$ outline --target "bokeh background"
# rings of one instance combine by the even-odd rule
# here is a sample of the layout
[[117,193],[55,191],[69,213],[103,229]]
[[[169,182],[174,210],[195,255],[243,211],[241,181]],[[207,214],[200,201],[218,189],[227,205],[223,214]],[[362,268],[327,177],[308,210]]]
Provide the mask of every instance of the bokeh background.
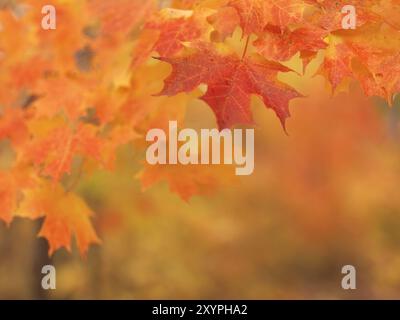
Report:
[[[281,77],[306,96],[291,103],[292,116],[287,124],[288,136],[284,132],[272,111],[266,109],[258,98],[253,98],[253,110],[256,121],[255,171],[252,176],[238,178],[209,195],[196,196],[185,202],[162,182],[144,191],[137,176],[142,169],[144,154],[127,147],[119,148],[115,172],[96,171],[82,178],[76,190],[96,213],[93,223],[102,241],[101,245],[91,247],[85,260],[74,247],[71,253],[60,249],[49,259],[47,241],[36,237],[41,222],[16,218],[10,227],[0,225],[0,298],[35,299],[269,299],[347,299],[398,298],[400,294],[400,202],[399,192],[400,170],[400,97],[391,108],[380,98],[366,98],[357,84],[350,83],[348,89],[333,95],[321,76],[313,76],[321,61],[317,59],[308,67],[305,75],[288,74]],[[186,127],[204,128],[215,127],[215,119],[209,108],[202,102],[195,100],[188,106],[185,122]],[[54,264],[57,271],[57,290],[44,292],[40,287],[42,265]],[[357,268],[357,290],[344,291],[341,287],[341,267],[348,264]],[[302,73],[300,59],[296,57],[286,64]],[[0,161],[9,161],[4,143],[0,142]]]
[[[85,261],[73,250],[72,254],[60,249],[49,260],[45,240],[36,238],[40,223],[17,218],[10,229],[2,225],[0,229],[0,298],[57,298],[136,299],[177,298],[208,299],[343,298],[398,298],[400,291],[400,203],[398,191],[400,169],[399,130],[399,98],[391,109],[380,100],[366,99],[357,87],[335,97],[326,93],[323,80],[317,77],[308,84],[317,93],[292,106],[293,116],[288,125],[289,136],[283,133],[273,114],[254,102],[254,108],[259,124],[256,130],[256,168],[253,176],[240,178],[237,184],[218,190],[214,195],[192,198],[188,203],[182,200],[162,184],[143,192],[138,180],[132,178],[141,169],[136,164],[138,155],[123,147],[118,154],[119,168],[115,173],[98,172],[80,183],[78,191],[97,212],[94,223],[103,242],[100,246],[92,247]],[[40,288],[40,268],[47,263],[55,264],[57,271],[57,291],[45,291]],[[348,263],[357,268],[357,290],[344,291],[341,287],[341,267]],[[188,121],[202,117],[205,124],[213,121],[212,114],[200,103],[189,108]]]

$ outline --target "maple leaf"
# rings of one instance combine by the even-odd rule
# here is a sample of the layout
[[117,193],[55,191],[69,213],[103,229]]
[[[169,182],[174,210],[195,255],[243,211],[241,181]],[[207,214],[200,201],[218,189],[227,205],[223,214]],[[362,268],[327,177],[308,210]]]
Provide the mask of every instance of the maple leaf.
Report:
[[294,0],[290,1],[284,0],[273,0],[269,1],[261,0],[232,0],[228,2],[228,6],[235,8],[240,17],[240,26],[242,27],[244,35],[257,34],[261,34],[268,23],[283,28],[288,27],[290,24],[302,22],[303,18],[304,10],[307,4],[302,0]]
[[50,118],[62,111],[71,119],[74,120],[78,119],[87,109],[87,102],[89,99],[91,92],[91,87],[89,83],[86,83],[85,79],[82,79],[65,76],[55,76],[51,77],[47,77],[37,82],[33,90],[38,97],[34,104],[37,109],[37,117],[48,117]]
[[35,137],[26,150],[26,158],[31,160],[36,166],[43,167],[41,171],[43,175],[48,176],[57,181],[66,173],[70,173],[72,161],[75,155],[80,155],[92,158],[101,162],[101,148],[102,140],[96,136],[96,128],[88,124],[80,124],[76,129],[72,128],[65,124],[60,126],[40,121],[36,126],[50,126],[45,130]]
[[399,85],[400,81],[399,66],[399,58],[400,38],[398,31],[389,26],[382,24],[372,24],[361,29],[346,37],[342,36],[347,45],[352,51],[360,64],[362,64],[369,73],[362,76],[358,74],[354,74],[355,78],[359,80],[363,86],[364,90],[367,95],[377,95],[386,99],[390,105],[393,103],[393,98],[396,93],[400,91]]
[[251,94],[259,95],[263,100],[265,105],[274,110],[284,127],[286,118],[290,116],[289,109],[289,100],[302,96],[289,86],[277,80],[277,72],[290,72],[290,69],[280,64],[266,60],[257,55],[241,58],[234,54],[222,55],[209,45],[200,43],[194,51],[183,57],[171,58],[157,58],[171,64],[173,68],[171,75],[166,79],[164,88],[160,94],[171,96],[181,92],[190,92],[201,84],[208,84],[207,93],[201,97],[214,111],[220,129],[232,127],[237,124],[252,124],[253,120],[250,108],[250,98]]
[[150,29],[159,30],[160,34],[158,39],[154,45],[153,49],[163,56],[170,56],[182,49],[182,42],[187,41],[192,41],[199,38],[201,34],[201,29],[200,24],[190,11],[182,11],[178,12],[170,10],[162,10],[158,16],[146,23],[145,28]]
[[292,31],[288,29],[282,29],[276,26],[268,25],[264,30],[264,34],[256,40],[253,44],[257,50],[256,51],[267,59],[281,61],[285,61],[290,59],[298,52],[303,53],[305,52],[314,54],[320,50],[326,48],[327,45],[323,39],[328,33],[321,28],[302,27]]
[[137,41],[133,54],[132,67],[136,67],[149,58],[151,53],[155,50],[160,55],[166,57],[172,56],[180,52],[184,47],[182,42],[188,42],[200,39],[205,34],[206,28],[206,23],[201,19],[201,15],[195,15],[192,10],[179,10],[167,8],[158,12],[146,21],[143,32]]
[[268,22],[267,16],[267,12],[266,1],[260,0],[236,0],[229,2],[229,6],[235,8],[240,18],[240,26],[242,27],[244,35],[249,35],[252,33],[261,33]]
[[341,43],[340,39],[330,34],[330,42],[325,55],[325,58],[318,72],[319,73],[327,76],[332,87],[334,91],[340,83],[347,77],[351,77],[353,74],[351,68],[351,64],[354,54],[345,44]]
[[24,198],[16,214],[18,216],[33,219],[45,217],[43,224],[38,235],[47,239],[49,243],[49,255],[51,255],[58,249],[64,247],[69,251],[71,250],[71,238],[73,234],[76,238],[78,247],[81,255],[85,256],[89,246],[92,244],[98,244],[100,241],[89,219],[94,215],[92,211],[81,198],[70,192],[66,192],[59,184],[44,183],[43,185],[34,189],[24,191]]
[[397,72],[399,47],[400,47],[400,38],[397,31],[389,26],[378,23],[365,25],[353,31],[340,31],[329,34],[329,44],[325,53],[325,59],[319,71],[319,73],[327,76],[334,90],[345,78],[353,78],[358,80],[362,85],[366,94],[380,96],[386,99],[392,105],[394,95],[398,90],[399,76]]

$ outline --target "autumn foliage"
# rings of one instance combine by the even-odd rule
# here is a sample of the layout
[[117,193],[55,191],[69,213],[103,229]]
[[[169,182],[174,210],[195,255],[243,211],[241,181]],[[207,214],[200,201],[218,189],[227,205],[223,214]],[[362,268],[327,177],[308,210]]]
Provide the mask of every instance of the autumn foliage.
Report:
[[[0,170],[0,218],[10,225],[14,217],[45,218],[39,234],[49,241],[49,254],[62,247],[70,249],[73,235],[83,256],[91,244],[101,243],[91,221],[95,211],[75,189],[81,178],[97,170],[115,171],[118,148],[128,145],[138,154],[143,154],[146,147],[143,136],[153,127],[166,127],[168,120],[179,120],[183,125],[187,106],[198,98],[214,112],[218,129],[257,124],[251,109],[252,96],[258,96],[266,107],[276,114],[285,131],[291,103],[305,96],[301,91],[282,79],[282,75],[294,73],[300,77],[312,61],[321,61],[316,74],[324,76],[332,92],[345,91],[350,83],[358,83],[366,96],[379,96],[391,105],[400,89],[400,2],[396,0],[190,0],[165,1],[145,0],[51,0],[57,11],[57,30],[41,29],[41,9],[49,0],[0,0],[0,81],[2,88],[0,95],[0,152],[12,154]],[[214,170],[208,167],[154,166],[143,164],[143,170],[131,179],[140,178],[144,189],[165,180],[173,191],[188,201],[193,195],[209,193],[232,178],[223,170]],[[357,26],[355,30],[343,30],[341,8],[350,4],[357,8]],[[303,65],[302,72],[290,68],[287,62],[299,58]],[[281,183],[285,185],[287,170]],[[297,186],[291,183],[286,190]]]

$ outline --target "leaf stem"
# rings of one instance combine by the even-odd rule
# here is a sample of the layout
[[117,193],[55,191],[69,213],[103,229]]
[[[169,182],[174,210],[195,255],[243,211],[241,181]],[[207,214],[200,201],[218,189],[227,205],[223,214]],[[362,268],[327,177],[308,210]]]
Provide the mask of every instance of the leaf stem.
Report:
[[245,47],[243,52],[241,60],[242,58],[242,61],[245,57],[248,49],[250,37],[250,35],[248,35],[246,41]]

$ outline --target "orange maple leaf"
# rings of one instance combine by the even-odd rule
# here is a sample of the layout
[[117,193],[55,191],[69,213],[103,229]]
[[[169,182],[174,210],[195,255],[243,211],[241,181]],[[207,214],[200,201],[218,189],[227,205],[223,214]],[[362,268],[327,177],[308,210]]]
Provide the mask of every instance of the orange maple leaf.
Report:
[[193,41],[201,38],[205,32],[206,24],[201,18],[195,15],[189,10],[184,10],[164,9],[154,15],[145,22],[144,29],[136,43],[134,48],[132,66],[135,67],[139,65],[147,59],[154,50],[164,57],[169,57],[178,53],[184,48],[183,43]]
[[267,59],[281,61],[285,61],[290,59],[298,52],[302,53],[307,52],[313,52],[315,54],[320,50],[326,48],[327,44],[323,40],[327,33],[325,30],[315,27],[302,27],[294,30],[282,29],[276,26],[268,25],[264,30],[263,35],[256,40],[253,44],[256,48],[258,53],[259,53]]
[[244,35],[257,34],[261,34],[267,24],[272,24],[284,28],[290,25],[290,24],[302,22],[303,18],[304,10],[307,4],[302,0],[294,0],[290,1],[284,0],[275,0],[271,1],[259,0],[231,0],[227,5],[236,9],[240,17],[240,26],[242,27]]
[[43,167],[41,173],[45,176],[49,176],[57,181],[66,173],[70,173],[73,157],[79,155],[89,157],[101,162],[101,148],[102,140],[96,136],[96,127],[86,124],[80,124],[75,130],[67,125],[50,129],[46,135],[35,138],[27,148],[26,153],[26,159],[30,159],[36,166]]
[[367,24],[355,30],[344,30],[329,34],[329,44],[325,53],[325,59],[318,72],[327,76],[334,90],[345,78],[352,78],[358,80],[361,84],[366,94],[370,96],[376,95],[384,98],[392,105],[394,94],[399,91],[399,83],[398,68],[400,41],[398,31],[387,25],[380,23]]
[[88,249],[89,245],[101,243],[90,221],[90,217],[93,216],[93,212],[80,197],[70,192],[66,192],[59,184],[44,183],[41,187],[24,191],[24,198],[16,215],[23,217],[34,219],[45,217],[41,230],[39,232],[39,236],[47,239],[49,243],[49,255],[51,255],[58,249],[64,247],[69,251],[71,250],[71,238],[74,234],[77,241],[77,245],[81,255],[84,257]]
[[176,16],[170,11],[160,11],[160,13],[154,17],[145,24],[145,28],[159,31],[159,37],[154,46],[153,50],[157,51],[162,56],[170,56],[176,53],[183,48],[182,41],[192,41],[199,38],[203,32],[198,18],[192,15],[188,16],[184,16],[185,12],[182,14],[175,14]]

